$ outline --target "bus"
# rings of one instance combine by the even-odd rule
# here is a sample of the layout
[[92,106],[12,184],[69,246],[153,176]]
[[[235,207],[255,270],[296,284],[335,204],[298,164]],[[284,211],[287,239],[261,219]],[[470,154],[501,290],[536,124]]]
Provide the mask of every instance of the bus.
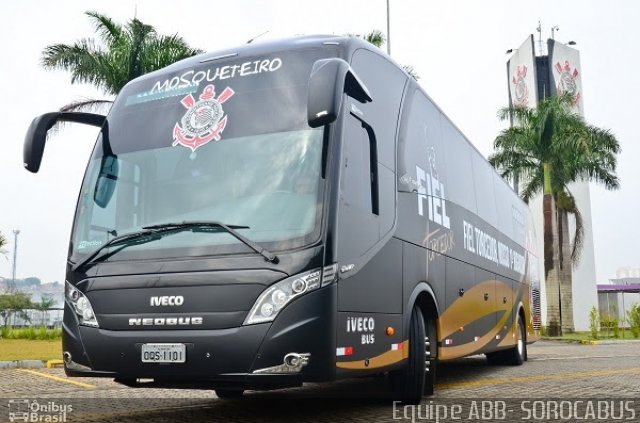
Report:
[[388,56],[370,44],[353,37],[308,36],[239,47],[189,58],[131,81],[118,95],[107,116],[90,113],[52,112],[35,118],[25,138],[24,165],[31,173],[39,170],[48,130],[58,121],[76,122],[101,128],[80,189],[68,253],[62,351],[68,377],[108,377],[132,387],[141,379],[153,379],[153,386],[213,388],[220,398],[238,398],[247,390],[271,389],[371,375],[388,375],[391,397],[413,404],[433,392],[437,362],[485,353],[489,362],[519,365],[527,359],[526,346],[540,337],[539,276],[532,219],[526,205],[412,78]]

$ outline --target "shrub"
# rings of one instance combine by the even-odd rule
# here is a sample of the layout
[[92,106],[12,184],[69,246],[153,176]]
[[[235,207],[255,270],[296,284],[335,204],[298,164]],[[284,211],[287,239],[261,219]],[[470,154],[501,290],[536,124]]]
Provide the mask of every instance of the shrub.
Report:
[[610,335],[610,331],[614,330],[614,335],[615,333],[615,329],[614,329],[617,325],[617,319],[613,318],[612,318],[610,314],[606,314],[602,316],[601,315],[600,321],[602,330],[606,331],[606,333],[605,337],[609,337]]
[[620,330],[619,321],[617,318],[612,320],[612,323],[614,335],[615,338],[620,338]]
[[24,330],[24,338],[31,340],[33,340],[37,339],[37,333],[34,327],[32,326],[31,326]]
[[53,340],[61,338],[62,334],[62,329],[59,328],[55,329],[48,329],[43,326],[39,328],[31,327],[20,329],[15,329],[4,327],[1,330],[1,337],[4,339],[16,339],[39,340]]
[[600,325],[598,311],[595,306],[593,306],[590,312],[589,318],[590,320],[590,327],[591,335],[592,339],[598,339],[599,323]]
[[640,303],[635,303],[632,307],[627,313],[628,321],[629,319],[630,328],[634,338],[640,338]]

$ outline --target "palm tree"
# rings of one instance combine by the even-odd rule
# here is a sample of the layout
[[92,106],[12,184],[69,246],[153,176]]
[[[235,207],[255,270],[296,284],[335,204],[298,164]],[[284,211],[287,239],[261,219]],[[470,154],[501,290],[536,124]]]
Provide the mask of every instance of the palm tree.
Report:
[[[88,38],[79,40],[72,45],[58,44],[48,46],[43,50],[42,65],[47,69],[62,69],[71,72],[71,83],[90,83],[108,95],[114,96],[131,80],[146,73],[162,68],[179,60],[201,53],[202,51],[188,46],[184,39],[176,34],[169,36],[159,35],[153,26],[148,25],[135,18],[122,27],[107,16],[93,11],[89,11],[84,13],[93,21],[99,40]],[[113,100],[107,99],[99,100],[90,99],[72,103],[63,107],[62,111],[95,109],[110,105]]]
[[[502,120],[513,118],[516,125],[502,131],[494,141],[495,151],[488,160],[503,176],[519,181],[522,199],[528,203],[531,198],[542,191],[543,197],[544,229],[544,261],[546,281],[547,321],[550,336],[560,335],[564,331],[573,331],[573,316],[571,268],[579,259],[583,235],[582,219],[573,196],[568,188],[569,184],[576,181],[592,181],[603,184],[607,190],[618,189],[619,182],[615,173],[617,158],[620,148],[615,136],[609,131],[587,124],[581,116],[571,112],[569,106],[574,99],[568,94],[543,99],[536,109],[509,107],[501,109],[498,116]],[[573,245],[571,248],[568,230],[568,214],[574,215],[576,223]]]
[[4,250],[5,245],[6,247],[7,241],[5,237],[1,232],[0,235],[0,255],[4,255],[7,253],[5,249]]
[[[379,30],[375,30],[365,35],[355,35],[356,37],[361,38],[379,48],[386,42],[386,38],[383,33]],[[402,65],[403,69],[415,80],[418,81],[420,77],[411,65]]]
[[32,307],[36,310],[41,312],[42,322],[42,326],[47,326],[47,314],[50,308],[56,303],[55,299],[48,297],[42,296],[39,303],[33,303]]

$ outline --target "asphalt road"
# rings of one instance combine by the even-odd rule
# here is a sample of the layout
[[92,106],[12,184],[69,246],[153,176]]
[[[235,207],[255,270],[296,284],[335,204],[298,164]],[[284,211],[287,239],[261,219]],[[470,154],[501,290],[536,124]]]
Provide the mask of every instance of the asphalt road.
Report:
[[327,422],[350,421],[364,422],[401,421],[411,422],[424,421],[640,421],[640,342],[625,342],[591,345],[541,341],[529,347],[529,361],[522,366],[490,366],[481,355],[439,365],[436,395],[425,398],[419,407],[407,407],[385,400],[387,381],[383,378],[369,378],[269,392],[247,392],[242,400],[232,401],[218,399],[212,391],[138,388],[128,388],[107,379],[67,379],[62,369],[36,369],[0,370],[0,421],[32,421],[169,422],[174,421],[197,422],[203,421],[218,422]]

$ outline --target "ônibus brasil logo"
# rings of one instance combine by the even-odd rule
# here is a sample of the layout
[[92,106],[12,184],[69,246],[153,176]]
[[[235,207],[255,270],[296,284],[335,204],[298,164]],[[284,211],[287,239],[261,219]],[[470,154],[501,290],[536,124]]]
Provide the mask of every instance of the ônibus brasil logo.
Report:
[[577,79],[579,73],[577,68],[572,68],[569,61],[565,61],[563,66],[560,62],[556,62],[555,69],[560,75],[557,87],[558,94],[569,93],[573,96],[573,100],[571,103],[572,107],[576,107],[579,103],[581,94],[578,92]]
[[232,97],[235,93],[231,88],[226,87],[216,99],[215,85],[209,83],[200,95],[197,102],[191,93],[181,100],[181,104],[188,109],[184,116],[181,119],[180,123],[176,123],[173,132],[173,146],[181,145],[188,148],[193,152],[198,148],[213,140],[220,141],[220,135],[226,127],[227,121],[227,117],[224,113],[222,106],[228,99]]
[[516,75],[512,76],[512,83],[515,87],[514,91],[515,95],[515,99],[513,101],[514,106],[519,106],[524,107],[528,105],[528,89],[525,78],[527,74],[527,66],[523,65],[522,67],[518,66]]

